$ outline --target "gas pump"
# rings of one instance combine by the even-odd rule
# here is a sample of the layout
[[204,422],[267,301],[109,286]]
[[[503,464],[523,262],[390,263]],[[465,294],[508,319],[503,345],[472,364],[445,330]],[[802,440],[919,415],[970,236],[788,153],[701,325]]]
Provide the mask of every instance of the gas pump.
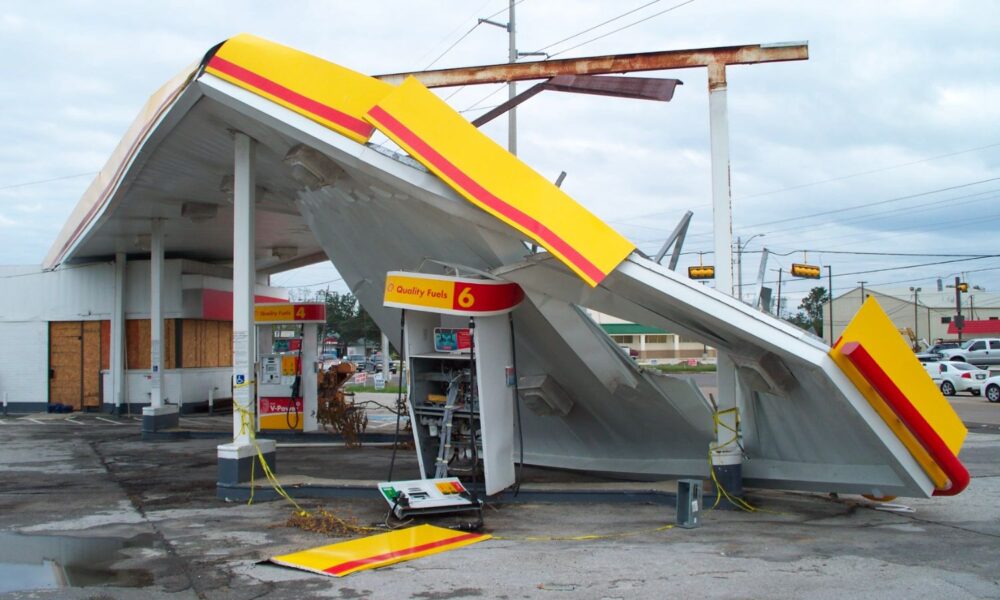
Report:
[[467,278],[394,271],[387,274],[383,305],[403,309],[403,347],[408,366],[407,406],[421,473],[421,480],[380,482],[379,490],[396,517],[480,509],[481,504],[468,489],[470,483],[478,483],[479,461],[483,461],[483,485],[487,495],[493,495],[515,483],[514,452],[514,379],[510,314],[525,297],[517,284],[478,278]]
[[[314,431],[318,430],[317,413],[317,374],[320,368],[317,354],[318,324],[326,322],[325,305],[321,303],[270,303],[255,305],[255,321],[262,347],[258,349],[257,372],[257,431],[287,430],[298,431]],[[274,327],[292,325],[295,337],[274,337]]]

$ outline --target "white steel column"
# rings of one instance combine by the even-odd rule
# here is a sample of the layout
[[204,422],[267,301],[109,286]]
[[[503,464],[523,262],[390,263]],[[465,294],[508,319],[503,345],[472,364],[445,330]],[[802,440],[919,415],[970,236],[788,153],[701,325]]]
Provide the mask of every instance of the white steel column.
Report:
[[303,399],[303,431],[318,431],[317,412],[318,408],[317,369],[317,341],[318,325],[314,323],[303,324],[303,336],[301,350],[301,369],[300,392]]
[[[709,64],[708,71],[710,126],[711,168],[713,207],[715,281],[717,290],[731,296],[733,291],[731,192],[726,75],[724,64]],[[737,417],[733,411],[723,412],[739,406],[735,365],[724,352],[719,351],[717,364],[718,392],[717,408],[720,412],[717,430],[717,448],[713,453],[712,459],[717,478],[730,494],[742,494],[742,478],[741,474],[742,454],[739,446],[733,439],[733,430],[737,430]]]
[[125,329],[124,294],[126,263],[126,253],[120,252],[115,254],[115,275],[113,307],[110,324],[112,400],[115,414],[120,416],[124,395],[125,371]]
[[162,347],[163,327],[162,304],[163,268],[164,254],[162,221],[154,218],[151,223],[150,262],[151,285],[150,308],[150,361],[151,377],[150,406],[155,409],[163,406],[162,387]]
[[254,465],[257,460],[266,462],[272,471],[276,470],[274,441],[256,438],[256,382],[255,367],[257,352],[254,317],[254,297],[256,282],[254,247],[255,161],[255,141],[242,132],[234,132],[233,273],[233,379],[233,441],[217,447],[218,465],[218,497],[228,498],[228,487],[252,480],[254,472],[261,473],[262,465]]
[[143,432],[153,432],[178,426],[179,407],[175,405],[166,405],[163,395],[163,321],[162,308],[164,252],[163,222],[159,219],[153,219],[151,223],[150,252],[150,406],[143,407]]
[[235,157],[234,173],[233,302],[233,386],[234,420],[233,424],[234,442],[239,445],[249,445],[251,433],[255,419],[247,417],[247,425],[244,425],[244,410],[251,415],[255,414],[255,376],[254,369],[256,349],[253,310],[255,286],[254,225],[255,179],[255,140],[237,131],[234,135]]

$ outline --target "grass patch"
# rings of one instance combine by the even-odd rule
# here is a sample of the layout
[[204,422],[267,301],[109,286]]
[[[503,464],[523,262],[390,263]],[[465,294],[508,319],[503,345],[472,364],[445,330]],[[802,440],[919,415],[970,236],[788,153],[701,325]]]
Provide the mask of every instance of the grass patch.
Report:
[[662,372],[669,373],[695,373],[716,372],[716,364],[700,364],[692,366],[685,363],[681,363],[679,364],[673,364],[651,365],[650,366]]
[[[347,392],[360,393],[386,393],[397,394],[400,390],[400,386],[395,384],[391,385],[386,385],[384,389],[380,390],[375,390],[373,382],[369,384],[351,384],[345,385],[343,389]],[[407,390],[405,384],[402,388],[404,394]]]

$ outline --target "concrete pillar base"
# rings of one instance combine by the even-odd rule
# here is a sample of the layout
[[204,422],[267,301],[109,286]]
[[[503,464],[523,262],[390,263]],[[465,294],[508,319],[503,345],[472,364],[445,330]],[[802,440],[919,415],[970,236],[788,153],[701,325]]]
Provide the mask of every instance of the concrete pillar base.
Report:
[[251,473],[255,480],[265,480],[264,470],[259,463],[258,449],[272,472],[276,472],[276,441],[267,439],[256,439],[257,445],[234,442],[217,446],[218,465],[217,480],[218,485],[234,485],[251,481]]
[[171,405],[166,405],[158,407],[151,407],[147,406],[142,408],[142,432],[155,432],[178,427],[179,423],[179,410],[177,406]]
[[[737,463],[732,465],[713,465],[713,471],[715,475],[715,480],[718,482],[717,487],[721,486],[730,497],[742,499],[743,491],[742,464]],[[736,510],[740,508],[728,500],[720,490],[716,489],[716,494],[720,497],[717,508],[725,510]]]

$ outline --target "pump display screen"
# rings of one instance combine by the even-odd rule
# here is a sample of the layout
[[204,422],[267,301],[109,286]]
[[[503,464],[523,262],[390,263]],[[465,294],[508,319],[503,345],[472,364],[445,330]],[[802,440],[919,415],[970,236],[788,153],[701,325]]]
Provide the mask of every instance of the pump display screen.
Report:
[[471,345],[471,333],[469,328],[434,328],[434,349],[438,352],[466,352],[470,351]]

